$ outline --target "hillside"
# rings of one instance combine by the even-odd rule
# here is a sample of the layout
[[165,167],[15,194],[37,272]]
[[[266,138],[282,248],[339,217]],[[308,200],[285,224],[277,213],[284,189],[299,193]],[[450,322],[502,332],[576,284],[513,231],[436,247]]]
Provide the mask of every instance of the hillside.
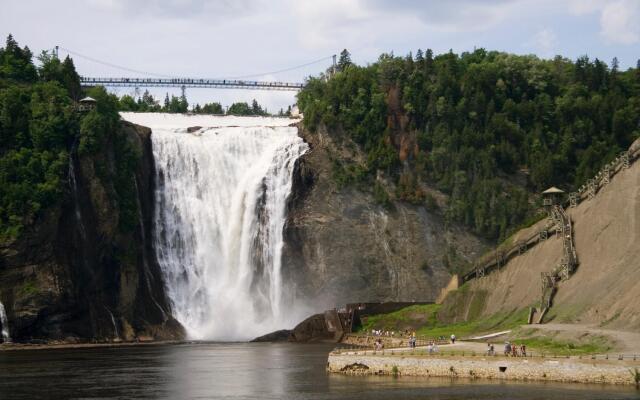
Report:
[[583,56],[574,61],[558,56],[551,60],[478,49],[472,52],[435,54],[430,50],[401,57],[383,53],[375,63],[360,67],[350,61],[348,52],[343,51],[337,73],[311,79],[298,96],[298,103],[304,115],[304,125],[312,133],[325,129],[334,139],[347,138],[342,145],[346,152],[355,146],[364,156],[360,158],[334,157],[332,168],[334,181],[346,186],[366,186],[371,188],[380,203],[389,198],[414,204],[430,204],[433,200],[429,188],[435,188],[447,195],[444,210],[445,220],[465,225],[473,232],[490,240],[502,241],[520,226],[532,220],[540,203],[538,193],[553,185],[566,190],[574,190],[640,136],[638,116],[640,111],[640,69],[619,70],[616,59],[609,64]]
[[[602,327],[631,330],[640,328],[640,270],[640,183],[640,162],[635,161],[628,169],[621,171],[590,200],[585,200],[576,207],[568,210],[574,226],[576,249],[580,263],[575,273],[568,280],[560,282],[551,309],[543,321],[557,323],[595,324]],[[464,284],[463,289],[451,293],[444,302],[440,317],[454,322],[485,317],[499,313],[510,313],[533,306],[539,306],[541,295],[541,273],[549,272],[562,259],[562,240],[554,235],[550,238],[511,260],[499,270]],[[527,237],[531,233],[541,229],[547,221],[542,221],[526,230],[519,232],[516,236]],[[640,141],[636,141],[632,148],[640,148]]]

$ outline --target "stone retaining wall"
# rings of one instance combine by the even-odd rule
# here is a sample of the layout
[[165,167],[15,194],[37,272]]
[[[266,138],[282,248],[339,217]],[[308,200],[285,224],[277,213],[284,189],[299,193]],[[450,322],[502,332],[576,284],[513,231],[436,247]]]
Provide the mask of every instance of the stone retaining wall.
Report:
[[489,357],[400,356],[366,355],[358,355],[354,353],[342,354],[330,353],[328,360],[327,371],[334,373],[378,375],[391,375],[395,374],[409,376],[498,379],[528,381],[547,381],[636,385],[633,374],[636,368],[640,371],[640,361],[565,359]]

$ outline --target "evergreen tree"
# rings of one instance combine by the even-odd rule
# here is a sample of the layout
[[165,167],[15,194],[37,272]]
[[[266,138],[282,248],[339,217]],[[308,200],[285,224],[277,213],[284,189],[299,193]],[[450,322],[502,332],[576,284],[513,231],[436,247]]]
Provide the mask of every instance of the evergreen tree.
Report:
[[258,103],[256,99],[253,99],[251,107],[251,111],[252,115],[265,115],[266,113]]
[[68,55],[62,63],[61,67],[62,83],[69,93],[70,97],[75,100],[79,99],[81,95],[81,88],[80,77],[76,70],[72,59]]
[[33,83],[37,81],[37,70],[32,61],[33,55],[26,45],[22,50],[11,34],[9,34],[4,48],[0,48],[0,79],[7,79],[20,82]]
[[180,112],[182,113],[186,113],[188,110],[188,102],[187,100],[185,91],[183,90],[181,95],[180,98],[180,105],[179,107],[181,111]]
[[338,70],[341,71],[345,71],[352,63],[351,59],[350,54],[347,49],[343,49],[343,50],[340,54],[339,60],[338,63]]

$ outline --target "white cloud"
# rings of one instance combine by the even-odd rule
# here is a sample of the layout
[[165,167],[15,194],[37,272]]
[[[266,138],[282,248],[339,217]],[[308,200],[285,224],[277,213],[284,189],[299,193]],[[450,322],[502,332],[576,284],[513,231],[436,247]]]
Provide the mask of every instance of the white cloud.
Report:
[[297,26],[300,44],[308,48],[323,49],[344,47],[373,48],[380,47],[381,43],[404,41],[409,37],[421,36],[428,37],[432,33],[464,33],[485,31],[496,26],[518,12],[517,6],[530,0],[459,0],[443,2],[439,1],[399,0],[287,0]]
[[300,43],[307,47],[314,48],[328,48],[340,40],[353,41],[359,39],[359,30],[356,28],[372,18],[372,14],[365,8],[360,0],[335,0],[313,1],[290,0],[290,8],[297,24]]
[[600,34],[608,44],[617,44],[628,45],[640,42],[640,0],[570,0],[568,4],[569,12],[574,15],[581,16],[596,13],[600,13]]
[[384,14],[395,13],[403,13],[418,16],[428,28],[445,32],[472,32],[485,31],[503,21],[517,10],[517,6],[527,2],[526,0],[451,0],[447,1],[421,0],[363,0],[366,4]]
[[538,51],[540,56],[545,57],[551,57],[555,55],[558,42],[557,37],[553,30],[549,28],[545,28],[540,30],[534,35],[533,39],[530,44]]
[[568,4],[569,10],[571,14],[579,16],[589,14],[600,11],[606,4],[606,0],[569,0]]
[[609,3],[603,8],[600,20],[601,30],[601,34],[607,42],[628,45],[640,42],[640,1],[636,0],[622,0]]

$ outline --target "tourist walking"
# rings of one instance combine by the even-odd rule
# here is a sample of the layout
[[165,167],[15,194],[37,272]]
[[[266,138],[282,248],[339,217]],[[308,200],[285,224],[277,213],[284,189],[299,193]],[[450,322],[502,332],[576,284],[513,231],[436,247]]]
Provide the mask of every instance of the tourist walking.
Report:
[[509,356],[511,353],[511,345],[508,341],[506,342],[505,343],[504,350],[504,354],[505,356]]
[[455,344],[456,338],[455,334],[452,334],[450,338],[451,338],[451,343],[454,344]]
[[487,355],[490,356],[494,355],[494,347],[492,343],[487,342]]

